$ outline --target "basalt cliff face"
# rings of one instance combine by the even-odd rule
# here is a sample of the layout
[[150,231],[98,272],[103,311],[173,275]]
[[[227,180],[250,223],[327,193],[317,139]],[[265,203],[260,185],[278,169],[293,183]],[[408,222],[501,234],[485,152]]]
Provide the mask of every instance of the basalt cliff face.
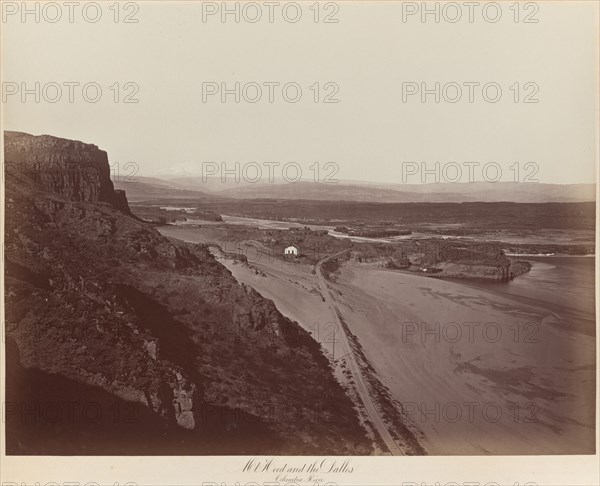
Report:
[[104,202],[129,214],[129,210],[124,191],[115,189],[110,178],[110,169],[106,152],[101,150],[95,145],[45,135],[37,136],[19,132],[5,132],[5,163],[11,173],[21,175],[37,183],[47,191],[62,195],[73,201]]
[[106,153],[92,145],[51,137],[5,132],[6,188],[5,279],[7,374],[7,453],[14,454],[368,454],[373,450],[352,404],[335,378],[317,343],[295,323],[280,315],[273,303],[241,284],[204,247],[166,239],[149,225],[130,215],[125,196],[113,190]]

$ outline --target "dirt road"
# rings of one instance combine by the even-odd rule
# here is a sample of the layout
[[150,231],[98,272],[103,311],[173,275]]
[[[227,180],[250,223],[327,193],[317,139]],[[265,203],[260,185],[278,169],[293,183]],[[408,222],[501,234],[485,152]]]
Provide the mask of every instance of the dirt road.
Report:
[[387,428],[375,406],[369,392],[360,368],[355,358],[354,354],[344,327],[340,319],[336,305],[321,269],[322,264],[330,260],[340,256],[350,250],[345,251],[326,257],[319,261],[315,266],[318,284],[321,292],[330,308],[333,321],[338,327],[340,331],[337,335],[340,339],[339,343],[341,347],[341,354],[345,359],[353,376],[357,391],[365,407],[367,413],[370,420],[382,439],[389,451],[393,455],[404,455],[396,443]]

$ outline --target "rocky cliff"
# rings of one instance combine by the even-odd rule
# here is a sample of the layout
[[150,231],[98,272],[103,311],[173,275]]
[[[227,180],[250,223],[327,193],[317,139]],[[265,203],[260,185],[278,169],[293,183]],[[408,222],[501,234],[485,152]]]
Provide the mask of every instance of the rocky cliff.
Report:
[[129,210],[124,191],[115,191],[111,180],[107,154],[95,145],[45,135],[35,136],[26,133],[5,131],[4,135],[5,145],[5,164],[12,173],[20,174],[37,183],[45,190],[62,195],[74,201],[104,202],[127,213]]
[[[6,171],[5,287],[7,350],[7,452],[13,454],[366,454],[373,451],[349,398],[341,388],[319,346],[298,325],[281,315],[272,303],[249,288],[239,285],[229,272],[214,259],[206,247],[167,239],[147,224],[128,214],[126,196],[113,191],[106,153],[92,145],[46,136],[6,133]],[[62,410],[76,403],[75,412],[49,420],[48,403]],[[94,403],[95,415],[81,413]]]
[[498,281],[505,281],[529,271],[532,266],[526,261],[513,261],[506,256],[501,244],[496,242],[484,243],[431,239],[429,240],[414,240],[402,244],[386,262],[387,268],[411,270],[427,276],[439,278],[459,278]]

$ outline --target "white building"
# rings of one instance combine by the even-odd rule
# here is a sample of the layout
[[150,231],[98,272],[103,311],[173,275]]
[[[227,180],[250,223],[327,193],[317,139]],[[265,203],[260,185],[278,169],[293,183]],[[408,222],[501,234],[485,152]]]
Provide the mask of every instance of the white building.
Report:
[[292,245],[293,246],[288,246],[284,251],[284,255],[293,255],[297,256],[299,252],[298,248],[297,247]]

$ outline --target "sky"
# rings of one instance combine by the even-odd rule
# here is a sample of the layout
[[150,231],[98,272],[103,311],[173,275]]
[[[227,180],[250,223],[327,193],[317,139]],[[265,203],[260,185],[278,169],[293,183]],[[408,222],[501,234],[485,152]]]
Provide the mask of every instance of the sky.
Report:
[[[494,9],[483,11],[484,1],[471,14],[463,2],[455,3],[461,11],[432,2],[427,5],[440,13],[421,16],[421,2],[340,2],[314,7],[313,2],[281,2],[271,11],[263,4],[228,3],[228,9],[240,11],[222,17],[222,2],[132,2],[110,9],[114,2],[99,2],[101,17],[95,22],[98,12],[81,1],[70,22],[68,6],[56,1],[62,17],[53,6],[23,18],[21,1],[3,3],[2,42],[3,129],[58,136],[93,143],[107,151],[112,164],[134,163],[141,175],[200,174],[216,162],[219,171],[258,164],[267,175],[265,163],[274,162],[274,175],[280,178],[283,164],[296,163],[304,178],[315,177],[315,162],[324,178],[327,163],[334,162],[338,179],[398,183],[419,183],[426,168],[431,171],[425,182],[452,182],[460,167],[461,180],[482,180],[484,164],[496,164],[486,177],[496,178],[495,169],[500,166],[502,180],[522,181],[535,170],[535,181],[551,183],[595,183],[598,142],[598,2],[540,2],[515,10],[512,2],[499,2],[501,18]],[[466,162],[479,164],[470,175]],[[222,102],[222,87],[231,91]],[[22,99],[23,87],[33,92]],[[431,93],[421,99],[423,87]]]

